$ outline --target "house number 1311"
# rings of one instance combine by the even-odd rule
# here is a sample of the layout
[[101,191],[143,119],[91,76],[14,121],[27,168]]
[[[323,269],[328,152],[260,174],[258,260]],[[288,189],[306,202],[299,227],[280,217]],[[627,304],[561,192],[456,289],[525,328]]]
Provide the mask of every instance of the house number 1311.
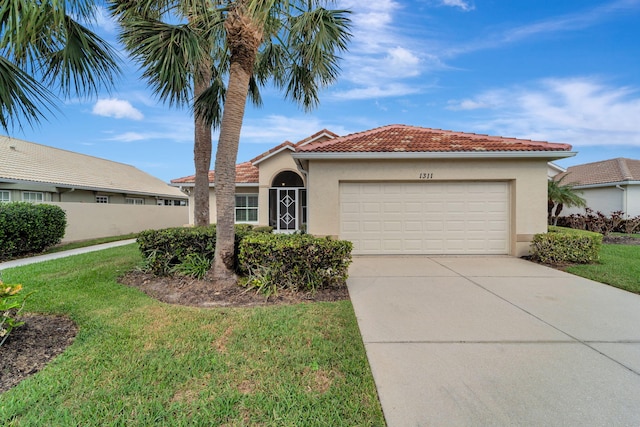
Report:
[[419,179],[433,179],[433,173],[420,173],[419,175]]

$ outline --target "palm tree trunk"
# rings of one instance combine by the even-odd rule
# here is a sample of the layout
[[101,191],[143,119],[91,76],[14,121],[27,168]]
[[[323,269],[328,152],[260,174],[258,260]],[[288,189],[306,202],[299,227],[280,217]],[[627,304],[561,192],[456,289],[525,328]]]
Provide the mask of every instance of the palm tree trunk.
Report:
[[[212,142],[211,127],[204,118],[196,115],[194,119],[195,130],[194,133],[194,154],[195,176],[194,199],[194,222],[195,226],[207,226],[210,222],[209,189],[209,179],[208,175],[211,163]],[[194,75],[194,95],[196,99],[205,91],[210,83],[212,74],[211,68],[209,62],[205,60]]]
[[554,221],[553,225],[556,226],[557,226],[558,219],[560,214],[563,209],[563,203],[558,203],[554,213]]
[[249,85],[259,46],[262,40],[262,32],[243,12],[240,1],[235,10],[231,11],[225,23],[227,34],[227,42],[231,53],[230,60],[229,80],[221,123],[215,163],[215,183],[217,219],[215,256],[212,269],[207,277],[219,283],[237,282],[234,263],[235,237],[234,223],[235,219],[235,168],[242,124],[248,95]]

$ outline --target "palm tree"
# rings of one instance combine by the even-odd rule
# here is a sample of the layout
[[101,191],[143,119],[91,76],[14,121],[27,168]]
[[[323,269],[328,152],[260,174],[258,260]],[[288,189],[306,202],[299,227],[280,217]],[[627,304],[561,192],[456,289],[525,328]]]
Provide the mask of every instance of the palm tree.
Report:
[[558,180],[548,180],[548,223],[550,224],[557,225],[558,218],[564,206],[571,207],[586,207],[586,201],[576,193],[573,188],[573,184],[562,184],[562,181],[569,175],[564,175]]
[[[215,161],[215,182],[217,217],[216,251],[210,278],[219,281],[235,281],[234,266],[234,233],[235,167],[241,129],[248,97],[260,105],[259,86],[269,83],[285,91],[285,95],[308,110],[318,105],[318,90],[334,82],[338,73],[338,53],[345,50],[349,37],[348,11],[326,9],[322,7],[328,0],[112,0],[112,11],[119,16],[125,28],[122,39],[134,56],[141,59],[145,74],[160,95],[175,101],[186,99],[186,81],[192,78],[195,69],[202,69],[202,92],[195,93],[194,115],[203,118],[205,123],[221,126]],[[172,10],[182,12],[178,23],[160,25],[157,20]],[[212,70],[211,86],[205,89],[207,63],[199,62],[206,57]],[[149,19],[152,31],[140,30],[140,16]],[[194,37],[190,36],[190,28],[200,25]],[[162,54],[169,51],[178,51],[177,55]],[[173,97],[173,93],[180,93],[182,97]],[[196,186],[198,186],[198,170],[196,170]],[[222,82],[223,76],[227,78],[227,85]],[[165,28],[163,33],[153,31]]]
[[241,129],[250,81],[253,76],[262,84],[271,79],[278,88],[285,89],[285,95],[308,110],[318,105],[318,90],[334,82],[338,73],[338,53],[345,50],[350,37],[347,10],[329,10],[322,7],[328,1],[316,0],[240,0],[214,3],[226,7],[224,26],[229,54],[229,76],[215,163],[215,181],[217,213],[217,241],[211,277],[220,282],[236,281],[234,270],[234,215],[235,167]]
[[195,100],[207,93],[210,107],[201,114],[194,114],[194,156],[195,176],[194,199],[194,220],[196,227],[209,225],[209,186],[208,173],[211,163],[212,139],[210,127],[219,125],[221,107],[225,89],[221,79],[225,71],[225,48],[219,43],[223,40],[220,11],[211,7],[209,0],[177,0],[173,1],[153,0],[111,0],[110,5],[111,13],[118,18],[122,28],[120,40],[143,71],[143,75],[157,96],[171,105],[186,106],[193,108]]
[[[62,0],[13,0],[0,3],[0,126],[6,131],[15,126],[22,128],[24,124],[35,125],[55,110],[58,97],[71,95],[88,96],[97,94],[101,87],[111,88],[115,77],[119,72],[115,54],[109,44],[79,22],[91,22],[95,10],[93,1],[87,0],[68,1]],[[50,88],[59,89],[54,93]]]

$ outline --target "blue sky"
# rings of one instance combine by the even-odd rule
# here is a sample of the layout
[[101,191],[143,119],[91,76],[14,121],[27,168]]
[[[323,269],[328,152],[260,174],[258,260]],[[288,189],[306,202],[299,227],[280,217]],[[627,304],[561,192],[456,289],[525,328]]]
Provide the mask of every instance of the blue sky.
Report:
[[[308,114],[286,100],[276,89],[263,89],[263,108],[247,107],[238,158],[241,163],[286,140],[296,141],[325,128],[341,135],[390,124],[402,124],[572,144],[578,156],[557,162],[563,166],[621,157],[640,158],[640,0],[567,0],[548,2],[537,0],[378,0],[372,1],[338,0],[338,6],[353,10],[353,40],[343,60],[339,82],[321,93],[321,107]],[[60,105],[61,112],[34,129],[13,130],[10,136],[133,165],[165,181],[193,174],[193,122],[187,110],[172,109],[156,100],[140,78],[136,66],[123,57],[124,74],[113,91],[88,100],[72,99]],[[104,13],[95,29],[108,40],[115,42],[117,29]]]

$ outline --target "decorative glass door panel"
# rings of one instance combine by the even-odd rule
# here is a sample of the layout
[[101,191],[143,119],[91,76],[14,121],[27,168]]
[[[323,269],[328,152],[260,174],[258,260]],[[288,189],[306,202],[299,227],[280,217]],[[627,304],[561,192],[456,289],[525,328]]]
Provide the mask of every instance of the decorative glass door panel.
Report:
[[278,198],[277,196],[278,204],[278,230],[287,231],[293,231],[297,230],[297,189],[277,188]]

